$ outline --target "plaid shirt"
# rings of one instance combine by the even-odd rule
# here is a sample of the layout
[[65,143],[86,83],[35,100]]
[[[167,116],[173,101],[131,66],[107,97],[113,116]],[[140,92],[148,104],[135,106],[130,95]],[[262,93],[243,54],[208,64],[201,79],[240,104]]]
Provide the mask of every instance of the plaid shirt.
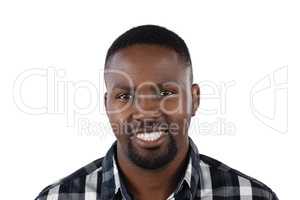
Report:
[[[189,137],[190,142],[189,159],[184,175],[178,185],[177,189],[166,200],[256,200],[278,200],[274,192],[264,184],[236,170],[231,168],[216,160],[198,153],[197,147]],[[131,195],[119,174],[115,159],[116,141],[107,153],[105,157],[98,159],[82,168],[72,174],[45,188],[38,196],[35,200],[130,200],[134,199]]]

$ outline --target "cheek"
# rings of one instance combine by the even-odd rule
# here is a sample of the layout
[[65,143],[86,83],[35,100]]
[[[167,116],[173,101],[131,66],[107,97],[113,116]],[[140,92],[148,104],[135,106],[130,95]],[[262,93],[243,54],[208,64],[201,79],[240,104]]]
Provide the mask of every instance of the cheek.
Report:
[[130,106],[130,104],[129,103],[125,103],[123,102],[117,101],[111,96],[109,96],[107,101],[106,112],[107,116],[109,117],[110,121],[116,123],[116,122],[120,122],[120,124],[125,117],[126,117],[126,113],[128,113],[128,109]]
[[113,97],[109,97],[107,103],[106,109],[107,115],[122,115],[122,113],[126,112],[126,110],[130,108],[131,104],[130,102],[123,102],[115,100]]
[[159,106],[161,111],[165,113],[166,114],[172,114],[178,112],[178,111],[180,108],[180,98],[177,96],[169,96],[171,97],[166,97],[160,101],[160,105]]
[[109,114],[108,116],[112,130],[113,130],[114,135],[118,138],[122,136],[124,132],[123,129],[122,125],[123,123],[122,124],[123,119],[122,115],[118,114]]
[[125,137],[126,135],[125,125],[126,123],[130,112],[128,108],[126,109],[121,109],[123,108],[118,106],[119,109],[116,109],[116,107],[111,105],[111,106],[107,108],[110,108],[110,110],[107,110],[107,115],[109,119],[110,123],[110,124],[115,135],[118,139],[121,139]]
[[168,116],[169,121],[171,129],[171,133],[173,133],[176,137],[179,143],[180,142],[184,142],[188,134],[188,130],[190,122],[191,116],[191,108],[188,102],[188,99],[186,95],[183,95],[179,97],[170,97],[165,99],[164,102],[163,106],[165,114]]
[[183,117],[185,117],[190,114],[191,106],[188,99],[186,94],[182,94],[184,95],[177,95],[166,97],[160,102],[160,107],[161,111],[168,115],[175,115]]
[[185,116],[179,115],[173,115],[170,119],[171,122],[169,127],[170,129],[170,133],[181,140],[181,139],[186,137],[188,132],[189,123],[191,119]]

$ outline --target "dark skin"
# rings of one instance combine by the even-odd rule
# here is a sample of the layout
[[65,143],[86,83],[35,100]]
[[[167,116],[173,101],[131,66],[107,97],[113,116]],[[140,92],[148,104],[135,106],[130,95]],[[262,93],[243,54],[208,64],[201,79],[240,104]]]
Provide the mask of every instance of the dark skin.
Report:
[[[165,200],[176,189],[179,179],[179,175],[184,173],[187,157],[189,144],[188,137],[188,130],[191,117],[194,116],[199,105],[199,100],[200,90],[198,85],[191,82],[191,73],[190,69],[180,56],[173,50],[156,45],[134,45],[120,50],[113,55],[107,65],[107,70],[115,70],[125,74],[115,73],[105,73],[105,79],[107,90],[105,94],[105,105],[108,117],[114,133],[117,139],[117,162],[120,169],[125,178],[126,186],[135,199],[142,200]],[[131,144],[135,152],[142,158],[146,160],[153,160],[161,155],[167,155],[167,148],[171,141],[166,135],[156,147],[141,146],[137,141],[134,131],[126,129],[122,124],[137,124],[133,122],[142,122],[148,120],[154,123],[159,122],[170,125],[177,125],[176,128],[168,128],[167,134],[171,134],[178,149],[173,158],[162,166],[154,169],[145,169],[134,162],[130,157],[129,144]],[[143,95],[151,96],[144,99]]]

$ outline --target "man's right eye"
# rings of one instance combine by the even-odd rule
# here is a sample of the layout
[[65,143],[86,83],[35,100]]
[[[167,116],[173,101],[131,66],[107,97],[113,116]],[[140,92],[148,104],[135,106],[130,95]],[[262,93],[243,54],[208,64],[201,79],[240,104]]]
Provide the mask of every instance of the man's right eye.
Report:
[[117,95],[117,97],[116,98],[121,100],[122,101],[126,101],[130,100],[131,97],[132,99],[132,95],[128,93],[124,93]]

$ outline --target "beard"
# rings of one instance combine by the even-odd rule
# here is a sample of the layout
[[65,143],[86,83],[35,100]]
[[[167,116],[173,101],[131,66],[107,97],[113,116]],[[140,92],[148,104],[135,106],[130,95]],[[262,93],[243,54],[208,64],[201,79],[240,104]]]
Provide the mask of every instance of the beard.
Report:
[[169,141],[166,148],[160,152],[156,152],[150,153],[149,152],[150,156],[140,155],[142,154],[138,152],[140,151],[135,147],[134,146],[131,141],[129,141],[128,146],[128,156],[131,161],[136,165],[140,167],[145,169],[152,170],[158,169],[163,167],[170,163],[176,156],[178,151],[178,148],[176,144],[175,140],[171,134],[168,134],[169,140],[167,141]]

